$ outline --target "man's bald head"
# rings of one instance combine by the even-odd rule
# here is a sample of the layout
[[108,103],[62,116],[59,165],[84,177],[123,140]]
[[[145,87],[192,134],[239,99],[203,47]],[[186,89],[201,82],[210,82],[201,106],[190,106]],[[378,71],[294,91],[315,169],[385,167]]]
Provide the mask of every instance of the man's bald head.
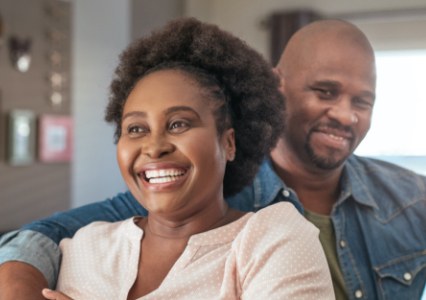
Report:
[[338,51],[340,55],[345,56],[347,60],[351,60],[351,55],[361,55],[374,66],[374,52],[370,43],[362,31],[352,24],[341,20],[321,20],[309,24],[303,27],[292,36],[287,45],[277,65],[277,67],[282,75],[290,72],[298,71],[305,66],[314,63],[318,60],[318,55],[328,54],[331,55]]
[[355,26],[347,22],[336,20],[322,20],[307,25],[294,34],[289,41],[276,69],[280,79],[280,89],[286,100],[285,133],[282,138],[281,143],[285,150],[275,152],[275,159],[280,156],[293,154],[293,161],[299,160],[301,166],[311,171],[340,170],[345,160],[350,156],[369,130],[375,95],[376,78],[374,52],[366,36]]

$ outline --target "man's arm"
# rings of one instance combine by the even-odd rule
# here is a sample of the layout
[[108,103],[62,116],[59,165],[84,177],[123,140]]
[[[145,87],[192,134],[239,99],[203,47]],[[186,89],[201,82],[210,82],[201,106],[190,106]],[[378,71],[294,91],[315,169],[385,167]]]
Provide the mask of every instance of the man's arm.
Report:
[[[17,283],[24,289],[28,289],[31,287],[39,287],[42,281],[47,287],[54,288],[58,277],[61,254],[58,245],[63,238],[72,237],[77,230],[86,225],[94,221],[107,221],[112,222],[122,220],[135,215],[146,215],[146,211],[143,208],[133,197],[129,192],[118,195],[111,199],[96,203],[91,204],[65,212],[55,214],[46,219],[34,222],[23,227],[20,231],[7,234],[3,236],[0,241],[0,282],[0,299],[6,299],[7,293],[13,293],[16,289]],[[8,281],[9,275],[19,279],[15,283],[14,289],[4,283]],[[13,266],[20,266],[13,269],[9,263],[14,261]],[[27,271],[30,273],[22,274]],[[38,290],[38,296],[41,290]],[[31,271],[27,270],[32,267]]]
[[[47,280],[50,287],[55,285],[56,278],[59,273],[59,268],[61,256],[61,253],[58,245],[49,238],[38,232],[29,230],[11,232],[3,236],[0,241],[0,266],[8,262],[20,262],[31,266],[39,271],[42,275],[43,280]],[[8,278],[8,273],[4,269],[0,271],[0,283],[3,283],[3,279]],[[3,289],[0,289],[0,300],[2,293]]]
[[64,238],[72,237],[78,229],[95,221],[103,221],[114,222],[123,220],[136,215],[146,216],[147,212],[131,194],[129,191],[121,193],[110,199],[90,204],[64,212],[56,213],[49,217],[23,226],[22,230],[29,230],[36,231],[43,234],[48,237],[57,244]]
[[20,262],[6,262],[0,266],[0,300],[22,299],[20,300],[29,299],[35,300],[40,299],[46,299],[41,295],[41,290],[47,286],[47,282],[39,270],[28,264]]

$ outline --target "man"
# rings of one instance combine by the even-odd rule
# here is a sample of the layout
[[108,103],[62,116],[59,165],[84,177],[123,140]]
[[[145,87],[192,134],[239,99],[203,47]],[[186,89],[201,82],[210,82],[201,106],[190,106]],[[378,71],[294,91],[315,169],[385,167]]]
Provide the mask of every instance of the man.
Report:
[[[368,132],[375,96],[375,70],[374,53],[364,34],[351,24],[335,20],[325,20],[310,24],[298,31],[290,40],[276,68],[277,73],[281,79],[281,90],[288,102],[285,121],[286,131],[271,154],[270,158],[266,159],[252,185],[247,187],[239,194],[227,200],[230,205],[245,210],[255,210],[280,201],[292,201],[311,222],[320,228],[320,239],[326,253],[333,279],[337,299],[419,299],[426,280],[426,178],[385,162],[356,157],[352,153]],[[10,287],[25,289],[28,295],[49,283],[53,286],[59,263],[60,255],[56,245],[61,238],[72,235],[76,229],[94,220],[101,219],[113,221],[144,212],[127,192],[101,204],[93,204],[47,220],[28,225],[17,235],[11,235],[0,250],[0,261],[11,261],[0,266],[0,299],[22,299]],[[11,260],[25,261],[32,266]],[[37,295],[33,295],[27,299],[35,299]]]

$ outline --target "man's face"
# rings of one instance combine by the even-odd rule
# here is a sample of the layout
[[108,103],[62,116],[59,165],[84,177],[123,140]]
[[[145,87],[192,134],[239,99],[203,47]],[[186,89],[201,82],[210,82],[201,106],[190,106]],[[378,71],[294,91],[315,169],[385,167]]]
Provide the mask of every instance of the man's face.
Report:
[[286,132],[284,138],[289,147],[302,162],[317,169],[331,170],[339,167],[356,148],[368,132],[370,125],[375,96],[375,72],[374,59],[365,54],[359,49],[355,49],[345,45],[332,47],[328,45],[312,48],[310,56],[302,62],[297,70],[288,74],[284,79],[283,90],[287,100]]

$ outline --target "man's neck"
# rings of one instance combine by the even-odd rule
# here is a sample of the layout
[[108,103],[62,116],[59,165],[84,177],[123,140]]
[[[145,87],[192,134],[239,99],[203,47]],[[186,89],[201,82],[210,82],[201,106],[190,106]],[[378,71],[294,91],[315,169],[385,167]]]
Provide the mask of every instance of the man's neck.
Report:
[[343,167],[332,170],[321,170],[303,162],[280,140],[276,148],[271,153],[272,163],[275,171],[288,187],[292,188],[297,194],[305,209],[319,214],[328,215],[330,214],[334,204],[338,200],[339,192],[339,183]]

